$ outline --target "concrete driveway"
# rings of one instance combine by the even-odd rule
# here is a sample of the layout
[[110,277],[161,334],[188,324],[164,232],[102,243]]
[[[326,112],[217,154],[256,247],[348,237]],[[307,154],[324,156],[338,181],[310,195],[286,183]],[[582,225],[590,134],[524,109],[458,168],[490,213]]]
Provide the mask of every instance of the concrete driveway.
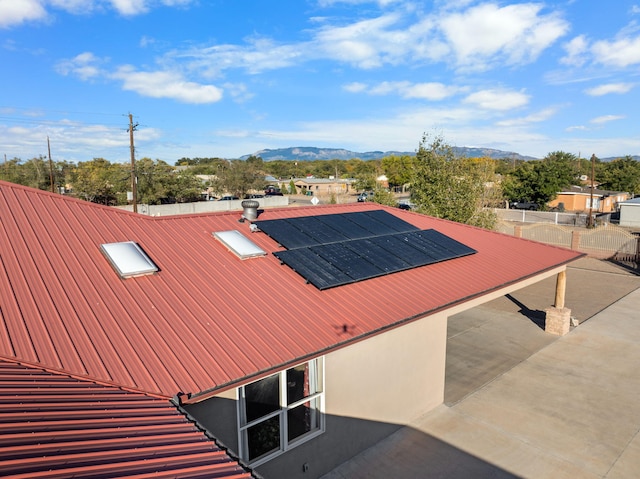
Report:
[[553,300],[555,281],[547,280],[483,306],[450,318],[444,404],[328,474],[325,479],[439,478],[637,478],[640,471],[640,277],[610,263],[587,258],[575,262],[567,271],[567,305],[580,324],[563,337],[550,336],[541,329],[541,313]]

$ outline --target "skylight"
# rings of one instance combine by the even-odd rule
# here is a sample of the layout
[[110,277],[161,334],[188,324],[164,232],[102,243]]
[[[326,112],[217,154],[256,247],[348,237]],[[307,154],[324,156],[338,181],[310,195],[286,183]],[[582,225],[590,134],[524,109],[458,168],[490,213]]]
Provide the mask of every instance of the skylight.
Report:
[[242,259],[246,259],[254,257],[266,255],[266,252],[260,248],[254,243],[237,230],[227,230],[229,231],[213,232],[214,237],[224,244],[232,252]]
[[100,248],[116,271],[122,278],[126,278],[154,273],[158,271],[158,267],[153,262],[136,243],[132,241],[115,243],[101,244]]

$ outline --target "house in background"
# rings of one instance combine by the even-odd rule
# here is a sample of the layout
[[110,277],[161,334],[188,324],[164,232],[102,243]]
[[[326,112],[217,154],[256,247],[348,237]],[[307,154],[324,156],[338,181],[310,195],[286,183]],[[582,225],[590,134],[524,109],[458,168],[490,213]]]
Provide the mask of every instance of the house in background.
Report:
[[592,194],[590,187],[582,186],[572,186],[569,189],[559,192],[556,198],[548,203],[548,207],[556,209],[563,209],[568,212],[587,212],[591,210],[595,213],[609,213],[617,211],[618,204],[629,199],[629,193],[625,192],[619,192],[594,189]]
[[[153,218],[0,181],[0,357],[18,371],[0,375],[5,390],[16,386],[16,376],[35,369],[40,380],[23,382],[20,397],[33,393],[44,382],[54,396],[43,400],[53,412],[44,428],[61,431],[49,448],[35,449],[20,463],[21,473],[36,476],[44,471],[76,467],[78,476],[111,461],[93,448],[86,452],[66,439],[84,423],[63,419],[93,416],[106,425],[105,415],[134,415],[133,426],[168,432],[191,421],[205,433],[195,440],[191,429],[183,441],[203,441],[198,467],[230,468],[219,477],[245,477],[249,466],[256,476],[298,478],[319,477],[443,402],[447,317],[554,275],[563,281],[567,264],[581,256],[576,252],[368,202],[336,205],[264,209],[256,219],[239,211]],[[42,431],[31,414],[12,413],[8,418],[14,426],[0,430],[0,470],[4,475],[18,471],[12,458],[18,435]],[[125,444],[142,453],[127,461],[127,452],[113,453],[129,474],[156,456],[133,436]],[[188,448],[163,435],[177,462],[188,457]],[[104,409],[87,411],[84,401],[106,400]],[[111,433],[95,429],[89,441],[106,441]],[[135,402],[150,414],[120,408]],[[169,407],[173,414],[154,414]],[[180,477],[198,477],[195,470]]]
[[328,197],[332,195],[337,195],[350,194],[355,191],[353,189],[353,184],[355,180],[349,179],[319,178],[296,178],[293,181],[300,194],[307,194],[311,196]]

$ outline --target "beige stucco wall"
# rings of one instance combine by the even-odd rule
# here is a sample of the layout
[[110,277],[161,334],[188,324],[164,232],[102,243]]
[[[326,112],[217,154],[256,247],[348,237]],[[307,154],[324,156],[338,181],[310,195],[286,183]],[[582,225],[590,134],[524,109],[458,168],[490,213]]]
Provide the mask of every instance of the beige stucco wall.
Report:
[[405,424],[427,411],[442,403],[444,395],[444,376],[445,372],[447,320],[445,314],[437,314],[422,319],[329,354],[325,358],[325,369],[326,413],[333,416],[351,417],[364,420],[396,424]]

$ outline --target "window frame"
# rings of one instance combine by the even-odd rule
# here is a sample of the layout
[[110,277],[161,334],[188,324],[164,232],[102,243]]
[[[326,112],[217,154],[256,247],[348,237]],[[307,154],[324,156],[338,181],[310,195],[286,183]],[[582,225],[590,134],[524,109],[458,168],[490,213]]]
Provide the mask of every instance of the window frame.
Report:
[[[269,461],[282,454],[324,433],[325,429],[325,422],[324,357],[319,357],[296,365],[242,386],[237,389],[237,410],[238,450],[240,458],[252,467],[256,467]],[[252,384],[274,376],[279,376],[279,409],[251,421],[246,421],[246,409],[245,386]],[[278,416],[279,430],[279,447],[252,460],[249,459],[249,444],[247,431],[252,427],[272,419]],[[316,392],[288,404],[287,391],[287,371],[304,364],[308,365],[309,371],[315,371],[309,374],[313,379]],[[311,409],[319,414],[317,420],[318,427],[311,430],[291,440],[288,437],[288,419],[290,411],[309,402],[314,403],[318,406]]]

